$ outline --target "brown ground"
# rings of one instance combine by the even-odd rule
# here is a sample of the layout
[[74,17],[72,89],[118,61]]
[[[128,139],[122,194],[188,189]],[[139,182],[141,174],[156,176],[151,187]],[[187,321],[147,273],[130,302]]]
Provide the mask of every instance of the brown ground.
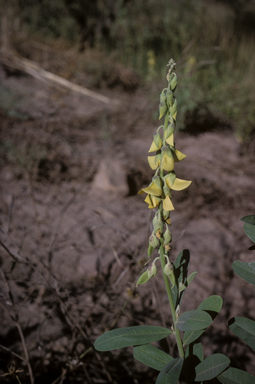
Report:
[[[1,285],[0,374],[7,373],[9,361],[14,360],[22,384],[30,382],[28,366],[24,360],[28,352],[34,383],[151,383],[158,373],[133,361],[131,349],[108,353],[98,353],[93,350],[93,342],[105,330],[123,326],[144,324],[171,325],[167,301],[159,274],[152,283],[135,290],[135,283],[146,258],[147,239],[150,232],[151,213],[137,192],[142,185],[148,184],[152,175],[146,160],[147,151],[158,123],[153,118],[158,104],[148,96],[149,90],[140,89],[133,93],[127,93],[120,89],[100,89],[101,93],[120,101],[119,105],[108,106],[94,100],[54,89],[28,76],[7,73],[1,68],[1,102],[12,116],[1,113],[0,230]],[[176,136],[177,147],[187,155],[187,159],[176,166],[178,177],[194,181],[189,189],[173,194],[175,209],[172,215],[173,248],[172,253],[173,260],[182,249],[189,248],[191,252],[191,272],[197,270],[198,274],[185,296],[182,310],[194,309],[206,296],[220,294],[224,300],[223,310],[202,340],[208,354],[216,351],[228,354],[235,366],[255,372],[250,350],[227,331],[227,320],[234,315],[255,317],[253,288],[233,274],[230,264],[235,260],[251,261],[255,255],[246,250],[251,244],[242,229],[241,216],[254,213],[254,149],[238,143],[232,131],[206,132],[197,136],[181,133]],[[0,379],[4,383],[17,382],[13,376],[7,375]],[[168,345],[161,342],[162,348],[176,354],[172,344]]]

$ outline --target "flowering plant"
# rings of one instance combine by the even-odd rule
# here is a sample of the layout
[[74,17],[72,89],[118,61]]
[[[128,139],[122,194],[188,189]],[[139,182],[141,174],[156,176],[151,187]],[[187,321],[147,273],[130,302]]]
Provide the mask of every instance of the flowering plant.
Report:
[[[218,314],[221,309],[223,302],[221,297],[216,295],[210,296],[201,303],[197,309],[181,313],[181,304],[185,291],[195,277],[197,272],[188,275],[190,259],[189,250],[183,250],[174,261],[171,254],[172,235],[169,227],[171,223],[170,214],[174,209],[172,198],[172,191],[180,191],[188,187],[192,182],[177,178],[175,171],[175,164],[187,157],[176,149],[174,140],[177,112],[177,101],[174,93],[177,85],[176,64],[172,59],[168,63],[169,68],[167,76],[168,86],[161,92],[159,108],[159,119],[164,118],[164,124],[159,126],[154,135],[149,153],[155,153],[148,157],[149,165],[155,173],[149,186],[140,190],[139,194],[146,193],[145,201],[150,209],[155,209],[155,215],[152,222],[153,230],[149,238],[148,252],[149,266],[139,277],[136,285],[145,284],[157,274],[157,261],[161,266],[172,317],[172,324],[170,328],[155,326],[136,326],[112,330],[99,337],[95,343],[95,348],[99,351],[107,351],[132,346],[134,358],[150,367],[160,371],[155,384],[174,384],[183,379],[188,383],[208,381],[217,378],[222,384],[255,384],[255,377],[246,372],[233,368],[229,368],[230,359],[222,353],[213,354],[204,359],[203,346],[198,340]],[[249,319],[235,317],[229,321],[230,329],[238,336],[248,343],[251,348],[255,349],[255,322]],[[255,263],[242,263],[238,261],[233,264],[234,271],[241,277],[255,285]],[[169,336],[175,339],[178,349],[179,357],[173,357],[151,344]],[[243,219],[245,223],[245,230],[249,237],[255,242],[255,216],[248,216]],[[154,251],[157,251],[157,256],[153,258]]]

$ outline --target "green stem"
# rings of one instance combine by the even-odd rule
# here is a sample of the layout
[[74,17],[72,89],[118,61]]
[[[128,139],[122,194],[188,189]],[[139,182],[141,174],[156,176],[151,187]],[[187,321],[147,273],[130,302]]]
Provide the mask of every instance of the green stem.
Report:
[[[174,330],[176,340],[179,353],[180,357],[184,357],[184,353],[180,332],[176,326],[176,315],[174,303],[172,294],[169,280],[167,276],[166,276],[163,271],[163,276],[166,289],[168,297],[173,320]],[[163,241],[161,241],[160,252],[160,258],[162,270],[162,272],[164,268],[166,263],[165,260],[163,244]]]
[[[184,353],[180,332],[176,326],[176,315],[174,303],[170,285],[169,278],[165,275],[163,271],[166,264],[164,253],[163,240],[161,237],[160,254],[160,258],[163,275],[165,285],[168,297],[173,320],[174,332],[180,357],[184,357]],[[160,207],[161,218],[163,215],[163,207],[161,202]],[[160,176],[163,177],[163,170],[160,171]]]

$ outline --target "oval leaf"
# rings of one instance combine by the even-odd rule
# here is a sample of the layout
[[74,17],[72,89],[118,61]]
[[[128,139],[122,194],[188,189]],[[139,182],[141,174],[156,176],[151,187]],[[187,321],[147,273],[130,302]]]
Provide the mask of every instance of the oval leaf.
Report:
[[[223,301],[221,297],[217,295],[212,295],[207,298],[199,305],[197,309],[199,310],[208,311],[212,318],[213,320],[216,316],[220,311],[222,307]],[[215,316],[210,312],[216,312]]]
[[249,262],[251,263],[243,262],[239,261],[235,261],[232,265],[233,270],[237,273],[237,275],[246,281],[254,285],[255,285],[255,262]]
[[223,373],[216,378],[222,383],[225,384],[255,384],[255,377],[248,373],[235,368],[229,368]]
[[205,330],[201,330],[199,331],[187,331],[184,333],[183,342],[183,346],[185,346],[195,341],[203,334]]
[[169,384],[169,383],[173,384],[177,384],[181,371],[183,364],[184,359],[182,358],[176,358],[171,361],[171,362],[167,364],[159,374],[156,381],[156,384]]
[[222,354],[213,354],[197,365],[195,369],[196,371],[196,376],[195,381],[199,381],[210,380],[217,376],[224,370],[225,370],[230,363],[230,359],[226,356]]
[[95,349],[99,351],[108,351],[120,348],[137,345],[145,344],[163,339],[164,338],[172,333],[169,329],[161,327],[155,326],[132,326],[134,327],[122,328],[113,330],[106,333],[100,336],[96,341],[94,345]]
[[204,329],[209,326],[212,322],[211,316],[204,311],[198,310],[193,310],[185,312],[179,317],[177,324],[176,325],[179,330],[182,331],[199,330]]
[[230,319],[228,324],[232,332],[248,344],[251,349],[255,350],[255,321],[252,320],[247,318],[239,317],[235,317],[231,319]]
[[246,216],[240,219],[242,221],[249,224],[255,225],[255,215],[249,215],[247,216]]
[[150,344],[144,344],[146,345],[137,346],[133,348],[133,355],[135,359],[148,366],[156,370],[161,371],[169,362],[173,360],[173,358],[169,355]]
[[255,243],[255,225],[250,224],[246,223],[244,225],[244,230],[247,236]]

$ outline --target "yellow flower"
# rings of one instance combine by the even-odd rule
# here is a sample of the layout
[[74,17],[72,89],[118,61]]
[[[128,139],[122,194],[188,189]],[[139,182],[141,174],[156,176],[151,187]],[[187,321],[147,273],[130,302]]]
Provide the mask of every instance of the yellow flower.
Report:
[[173,190],[178,191],[180,191],[188,187],[191,183],[191,181],[189,181],[181,179],[176,178],[174,173],[164,176],[168,187]]

